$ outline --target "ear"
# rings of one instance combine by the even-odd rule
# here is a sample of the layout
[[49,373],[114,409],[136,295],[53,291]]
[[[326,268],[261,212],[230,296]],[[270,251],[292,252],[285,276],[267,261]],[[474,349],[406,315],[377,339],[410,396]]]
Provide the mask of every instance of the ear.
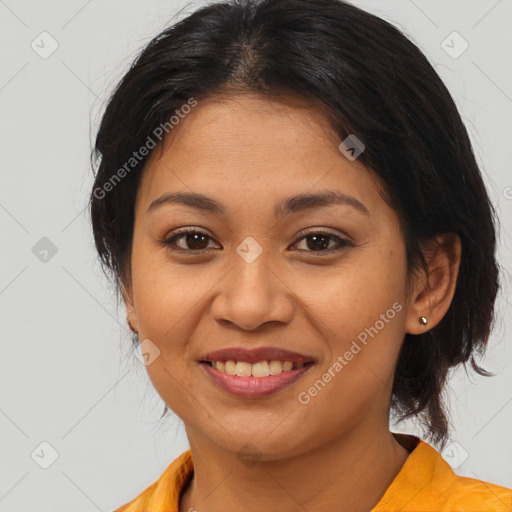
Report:
[[[413,290],[410,297],[406,323],[406,333],[417,335],[429,330],[440,322],[449,308],[454,295],[459,270],[461,255],[461,242],[459,236],[453,233],[445,233],[434,237],[426,243],[422,250],[428,267],[428,274],[423,270],[416,272],[414,279]],[[421,324],[418,319],[423,316],[428,320],[426,325]]]
[[122,295],[124,304],[125,304],[127,317],[127,322],[132,332],[138,333],[139,329],[137,315],[134,305],[132,288],[130,283],[127,281],[122,283],[121,288]]

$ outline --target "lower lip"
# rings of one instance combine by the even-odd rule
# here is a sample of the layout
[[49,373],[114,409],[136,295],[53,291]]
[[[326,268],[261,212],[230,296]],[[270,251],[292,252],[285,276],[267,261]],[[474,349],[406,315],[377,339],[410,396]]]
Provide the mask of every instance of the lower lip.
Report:
[[217,370],[202,362],[201,365],[209,376],[220,388],[229,393],[242,398],[258,398],[268,396],[278,392],[290,386],[303,376],[315,364],[308,364],[299,369],[283,372],[276,375],[264,377],[240,377],[235,375],[231,375]]

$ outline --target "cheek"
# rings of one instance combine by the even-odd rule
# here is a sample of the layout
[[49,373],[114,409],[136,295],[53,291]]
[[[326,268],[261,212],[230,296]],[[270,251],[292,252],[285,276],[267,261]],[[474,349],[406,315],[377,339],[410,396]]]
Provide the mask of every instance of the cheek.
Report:
[[182,339],[177,335],[187,324],[187,316],[193,315],[207,291],[215,282],[211,272],[198,271],[198,267],[193,265],[180,265],[170,261],[163,249],[151,247],[148,243],[144,244],[140,243],[134,250],[132,257],[132,274],[135,306],[141,330],[145,336],[163,342],[169,339]]
[[314,431],[317,438],[328,438],[341,431],[347,431],[361,423],[365,417],[386,418],[395,367],[403,337],[404,321],[404,306],[398,301],[392,302],[385,297],[380,297],[373,305],[366,303],[366,309],[359,310],[348,302],[337,307],[338,321],[329,323],[325,331],[330,333],[330,337],[326,338],[331,352],[315,375],[305,380],[297,397],[298,407],[305,408],[300,420],[305,431]]
[[[401,247],[393,248],[379,244],[372,247],[366,246],[362,249],[356,249],[346,255],[339,265],[320,271],[314,268],[301,273],[301,277],[293,283],[294,292],[300,300],[304,302],[313,313],[318,322],[332,329],[326,332],[326,336],[345,340],[349,337],[356,336],[366,328],[371,326],[397,302],[405,309],[406,287],[406,261]],[[387,315],[395,318],[396,308]]]
[[[329,348],[329,356],[321,363],[327,386],[336,396],[353,397],[368,398],[384,385],[392,376],[405,331],[406,309],[405,301],[406,267],[405,256],[400,248],[392,249],[376,246],[360,252],[335,271],[321,278],[302,280],[298,286],[297,295],[307,299],[311,321],[315,323],[317,331]],[[323,383],[318,383],[317,388],[322,391],[322,401],[328,393],[323,393]]]
[[151,363],[146,365],[146,370],[153,385],[166,404],[179,415],[185,408],[188,390],[194,385],[190,382],[189,367],[192,363],[188,343],[191,334],[200,322],[197,316],[198,306],[208,287],[208,282],[203,282],[184,272],[175,265],[170,265],[163,261],[159,251],[146,249],[134,245],[134,251],[132,255],[132,280],[135,306],[139,329],[140,342],[148,343],[154,353]]

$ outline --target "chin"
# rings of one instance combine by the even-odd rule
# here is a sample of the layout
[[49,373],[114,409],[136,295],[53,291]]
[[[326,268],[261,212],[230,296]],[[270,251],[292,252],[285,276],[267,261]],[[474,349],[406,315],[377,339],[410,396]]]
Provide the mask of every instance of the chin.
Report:
[[282,429],[278,434],[279,426],[276,430],[276,423],[273,428],[257,429],[255,425],[250,432],[243,428],[230,428],[229,434],[223,431],[221,435],[213,437],[211,432],[207,434],[209,441],[215,444],[217,448],[233,454],[240,458],[241,462],[272,461],[280,460],[301,455],[312,449],[318,444],[314,442],[314,438],[318,439],[318,436],[311,436],[309,439],[303,435],[306,433],[302,430],[300,438],[297,434],[299,427],[298,425],[291,429]]

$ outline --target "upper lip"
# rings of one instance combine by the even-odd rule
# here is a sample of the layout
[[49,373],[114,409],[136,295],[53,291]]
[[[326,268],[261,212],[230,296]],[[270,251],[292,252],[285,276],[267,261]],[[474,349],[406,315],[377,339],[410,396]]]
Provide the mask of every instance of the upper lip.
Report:
[[263,347],[251,349],[236,347],[217,350],[206,354],[199,359],[202,361],[226,361],[231,360],[251,363],[255,363],[267,360],[288,361],[299,364],[302,363],[315,362],[314,358],[303,354],[275,347]]

